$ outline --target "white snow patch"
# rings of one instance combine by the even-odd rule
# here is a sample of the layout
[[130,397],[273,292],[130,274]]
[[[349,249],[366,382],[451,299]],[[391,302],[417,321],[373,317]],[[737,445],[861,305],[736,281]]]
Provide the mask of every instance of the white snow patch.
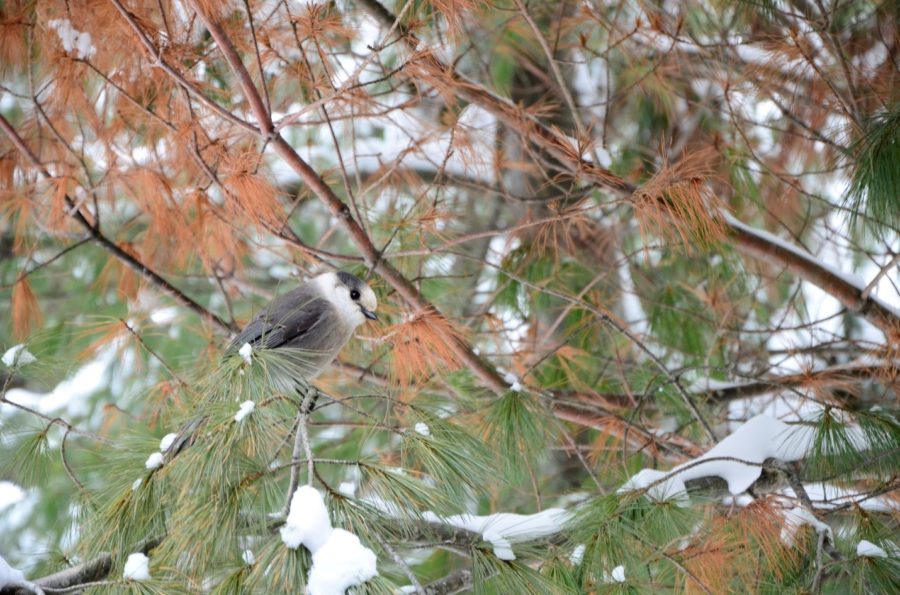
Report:
[[0,589],[5,587],[26,586],[29,584],[21,571],[10,566],[0,554]]
[[151,577],[149,571],[149,558],[144,554],[139,552],[130,554],[127,559],[124,567],[123,578],[138,581],[149,580]]
[[888,556],[887,552],[876,544],[866,540],[861,540],[857,546],[857,556],[874,557],[887,558]]
[[238,352],[239,354],[244,360],[248,365],[251,364],[251,357],[253,349],[250,343],[244,343]]
[[585,544],[578,544],[573,550],[569,557],[569,561],[575,566],[580,565],[583,559],[586,548]]
[[138,478],[133,482],[131,487],[132,491],[137,491],[142,483],[143,479],[142,478]]
[[483,534],[484,540],[492,544],[494,555],[499,559],[509,561],[515,560],[516,557],[509,540],[494,529],[488,528]]
[[313,553],[323,546],[330,536],[332,529],[327,509],[319,492],[310,486],[302,486],[297,489],[292,497],[289,513],[284,526],[280,530],[282,540],[288,548],[295,549],[302,544]]
[[465,514],[441,517],[429,511],[423,514],[423,519],[429,522],[444,524],[481,534],[484,540],[492,544],[496,557],[506,560],[514,560],[515,558],[511,545],[516,542],[532,540],[558,533],[570,517],[570,513],[564,509],[550,508],[535,514],[527,515],[508,513],[500,513],[484,516]]
[[246,548],[242,553],[242,559],[246,565],[253,565],[255,562],[255,556],[252,550]]
[[624,565],[618,565],[608,574],[604,572],[603,580],[607,583],[617,582],[618,583],[623,583],[626,581]]
[[514,392],[523,392],[523,387],[518,378],[515,374],[511,373],[505,373],[504,378],[505,382],[510,385],[510,390]]
[[25,498],[25,491],[18,485],[9,481],[0,481],[0,511],[10,506],[19,502]]
[[269,267],[269,275],[274,278],[280,280],[284,280],[293,278],[299,276],[299,269],[291,265],[279,264]]
[[790,509],[784,512],[785,524],[781,532],[780,536],[783,542],[789,546],[794,544],[796,534],[800,527],[805,524],[809,524],[815,529],[817,533],[825,533],[833,543],[834,539],[832,531],[828,525],[817,518],[807,509],[798,506]]
[[[815,508],[830,509],[851,503],[867,511],[891,513],[900,510],[900,502],[888,497],[878,496],[872,497],[865,491],[860,491],[821,482],[816,482],[803,485]],[[797,498],[792,488],[787,487],[782,491],[787,497]]]
[[350,497],[354,497],[356,493],[358,487],[356,482],[352,481],[348,481],[346,482],[341,482],[338,487],[338,492],[346,496]]
[[[643,489],[659,481],[648,493],[650,497],[658,499],[681,497],[685,490],[684,483],[690,480],[710,476],[719,476],[727,482],[729,491],[733,496],[742,493],[760,477],[763,462],[770,458],[788,462],[802,459],[809,450],[814,430],[807,426],[792,426],[765,415],[757,415],[749,420],[703,455],[677,466],[667,473],[648,469],[643,470],[631,478],[619,489],[619,493],[639,489]],[[853,432],[854,428],[848,428],[848,438],[855,443],[865,442],[860,432]]]
[[240,422],[247,416],[255,409],[255,402],[248,400],[241,403],[237,412],[234,417],[234,421]]
[[154,324],[163,325],[170,323],[175,319],[178,313],[178,308],[173,306],[170,307],[158,308],[152,311],[150,315],[150,319]]
[[628,480],[618,489],[617,493],[625,493],[630,491],[645,490],[648,498],[658,501],[681,499],[687,499],[686,487],[683,480],[671,472],[667,472],[651,469],[643,469]]
[[160,452],[153,452],[148,458],[145,463],[145,467],[149,470],[157,469],[162,466],[164,459],[164,455]]
[[325,544],[314,552],[312,557],[313,565],[309,573],[308,586],[309,595],[336,595],[344,593],[349,587],[359,585],[377,575],[377,561],[374,552],[362,544],[357,536],[343,529],[333,529]]
[[164,453],[167,452],[176,439],[178,435],[175,433],[169,433],[162,438],[160,442],[160,452]]
[[639,335],[645,334],[648,329],[649,319],[644,310],[635,288],[628,259],[620,250],[616,255],[618,274],[622,294],[621,303],[625,320],[631,327],[633,331]]
[[417,433],[428,438],[431,434],[430,429],[428,425],[422,422],[416,423],[414,428]]
[[68,19],[53,19],[48,21],[48,25],[56,31],[62,44],[63,48],[66,52],[73,52],[77,58],[84,59],[89,58],[94,55],[96,49],[93,45],[90,33],[77,31]]
[[25,344],[18,344],[8,349],[0,359],[6,366],[11,368],[19,366],[24,366],[36,362],[37,358],[27,350]]
[[358,585],[377,575],[377,560],[373,551],[363,545],[357,536],[343,529],[332,528],[328,512],[321,494],[311,486],[301,486],[294,493],[285,525],[281,529],[281,538],[287,547],[294,549],[303,544],[312,554],[313,564],[308,577],[308,595],[341,595],[349,588]]

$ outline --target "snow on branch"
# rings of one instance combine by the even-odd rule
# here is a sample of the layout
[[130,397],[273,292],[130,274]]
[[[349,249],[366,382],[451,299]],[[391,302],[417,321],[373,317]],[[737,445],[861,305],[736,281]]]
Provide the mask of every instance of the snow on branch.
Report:
[[857,277],[840,271],[803,250],[766,231],[749,226],[723,211],[721,215],[731,230],[738,247],[743,251],[758,258],[772,260],[786,267],[791,273],[817,286],[837,299],[848,309],[864,317],[890,337],[900,333],[900,312],[895,308],[866,293],[866,282]]
[[308,587],[310,595],[331,595],[361,584],[377,575],[377,561],[374,552],[362,544],[357,536],[343,529],[332,527],[328,511],[320,493],[310,486],[301,486],[293,494],[288,517],[280,532],[282,540],[287,547],[294,549],[302,545],[312,553],[312,567],[309,572]]
[[[668,472],[651,469],[645,469],[634,475],[619,489],[619,493],[645,489],[647,496],[654,500],[687,499],[685,482],[715,476],[725,480],[732,495],[742,494],[759,479],[766,461],[772,459],[784,462],[793,462],[805,458],[812,448],[815,429],[805,425],[791,425],[765,415],[757,415],[749,420],[703,455],[677,466]],[[851,427],[847,429],[849,441],[862,448],[868,443],[859,428]]]
[[483,516],[464,514],[442,517],[430,512],[424,513],[423,518],[426,522],[442,525],[447,525],[475,533],[480,533],[485,541],[491,544],[495,555],[501,560],[516,560],[512,547],[513,543],[533,540],[547,537],[559,533],[570,518],[570,512],[559,508],[549,508],[537,513],[528,515],[509,513],[499,513]]

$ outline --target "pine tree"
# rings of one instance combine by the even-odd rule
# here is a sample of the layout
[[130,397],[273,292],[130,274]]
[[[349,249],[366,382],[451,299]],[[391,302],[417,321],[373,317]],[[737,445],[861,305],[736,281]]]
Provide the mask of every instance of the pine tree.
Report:
[[[896,2],[648,2],[328,0],[308,3],[249,0],[1,0],[0,7],[0,366],[0,593],[338,593],[441,593],[760,592],[895,593],[900,587],[898,378],[900,374],[900,32]],[[268,302],[314,274],[341,269],[369,279],[379,298],[379,323],[363,326],[312,391],[284,385],[278,378],[303,376],[282,350],[224,353],[231,337]],[[187,449],[171,446],[186,423],[196,430]]]

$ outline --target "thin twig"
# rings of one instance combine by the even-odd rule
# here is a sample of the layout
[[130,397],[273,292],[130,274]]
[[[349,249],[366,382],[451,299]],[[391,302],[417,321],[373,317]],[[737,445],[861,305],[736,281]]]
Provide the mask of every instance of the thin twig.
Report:
[[[146,265],[101,233],[97,225],[89,220],[69,195],[65,193],[64,198],[67,208],[67,212],[88,231],[93,240],[126,265],[137,272],[144,278],[168,293],[183,305],[192,310],[206,320],[215,324],[223,329],[235,332],[239,330],[236,325],[231,325],[198,303]],[[1,113],[0,115],[0,127],[21,153],[28,158],[41,176],[46,179],[50,179],[54,177],[46,168],[37,156],[27,145]]]

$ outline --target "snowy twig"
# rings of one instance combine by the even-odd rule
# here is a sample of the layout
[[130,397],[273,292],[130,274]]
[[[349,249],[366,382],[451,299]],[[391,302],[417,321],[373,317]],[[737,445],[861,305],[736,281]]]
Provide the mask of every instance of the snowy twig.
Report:
[[768,232],[748,226],[723,211],[722,220],[728,226],[736,245],[741,251],[765,261],[773,261],[785,267],[793,274],[817,286],[841,302],[848,310],[858,313],[884,332],[889,339],[900,327],[900,314],[865,292],[865,287],[859,287],[843,276],[830,269],[827,265],[805,251],[781,240]]
[[300,454],[305,454],[307,466],[307,485],[312,485],[315,476],[314,461],[308,434],[308,422],[310,410],[318,390],[311,386],[307,386],[295,423],[296,434],[292,452],[290,478],[286,501],[283,513],[286,517],[289,512],[291,501],[299,483]]
[[93,581],[62,588],[44,588],[44,592],[48,594],[56,594],[60,595],[70,593],[80,593],[87,589],[103,587],[111,587],[118,584],[116,581],[101,580],[99,581]]
[[[108,553],[101,553],[95,558],[86,562],[34,580],[33,584],[48,593],[64,593],[77,592],[93,586],[100,586],[108,584],[104,581],[108,576],[113,566],[113,556]],[[162,537],[157,537],[144,540],[134,550],[146,554],[161,543]],[[0,589],[0,595],[35,595],[37,591],[22,587],[8,589]]]
[[870,381],[874,378],[888,377],[896,365],[893,361],[867,363],[852,363],[792,374],[760,378],[754,381],[721,386],[716,386],[703,390],[702,382],[695,393],[716,401],[725,402],[772,393],[776,390],[782,390],[812,385],[818,389],[828,386],[845,386],[850,381]]
[[[815,517],[816,515],[816,509],[803,484],[799,477],[797,470],[797,463],[788,463],[781,461],[774,460],[766,463],[765,468],[776,469],[786,477],[789,485],[805,508]],[[820,544],[833,560],[841,561],[845,558],[835,547],[831,537],[827,535],[823,538],[826,532],[822,531],[820,533]]]
[[391,557],[398,566],[399,566],[415,588],[415,593],[422,595],[426,592],[420,582],[411,568],[395,549],[376,532],[372,532],[371,535]]

